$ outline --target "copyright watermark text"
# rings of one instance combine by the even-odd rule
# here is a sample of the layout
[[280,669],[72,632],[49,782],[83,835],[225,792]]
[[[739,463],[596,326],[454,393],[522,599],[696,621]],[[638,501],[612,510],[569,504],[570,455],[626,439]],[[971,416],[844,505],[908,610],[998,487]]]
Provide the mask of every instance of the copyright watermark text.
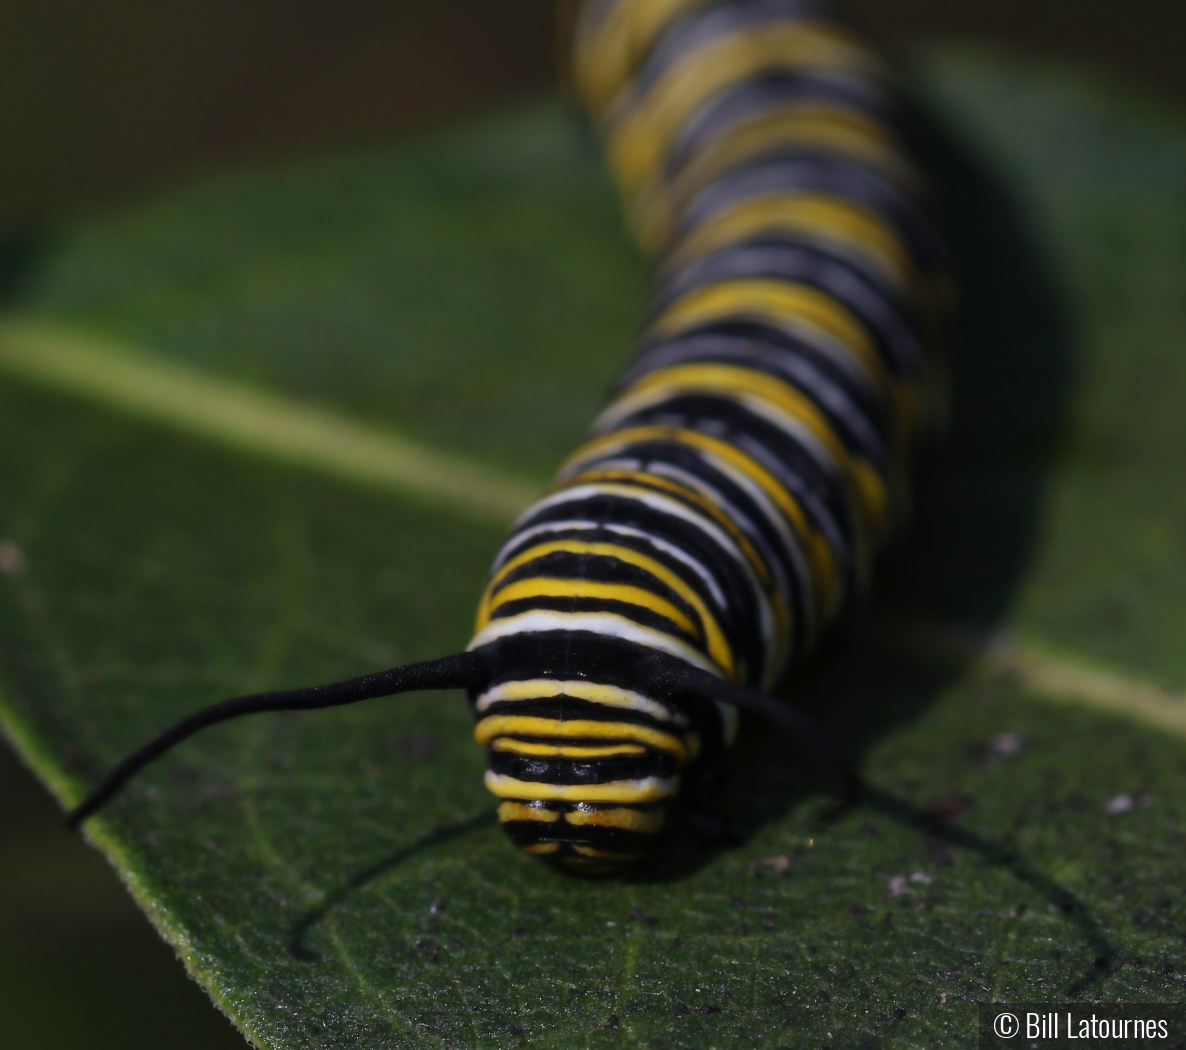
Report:
[[1186,1005],[1129,1003],[1104,1005],[1053,1004],[1016,1004],[1001,1003],[979,1005],[979,1050],[996,1050],[1007,1047],[1028,1050],[1082,1050],[1139,1048],[1173,1050],[1186,1050]]

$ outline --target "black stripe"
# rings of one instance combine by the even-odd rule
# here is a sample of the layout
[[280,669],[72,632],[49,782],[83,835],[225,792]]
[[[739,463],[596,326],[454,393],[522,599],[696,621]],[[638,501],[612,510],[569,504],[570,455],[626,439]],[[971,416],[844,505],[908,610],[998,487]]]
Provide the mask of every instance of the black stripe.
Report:
[[859,205],[877,214],[896,232],[909,256],[923,274],[932,273],[944,260],[936,230],[919,209],[877,171],[854,161],[810,154],[797,147],[785,154],[768,156],[717,178],[681,210],[679,228],[682,233],[687,233],[723,211],[744,201],[774,195],[825,194]]
[[618,426],[666,425],[705,432],[735,445],[771,471],[799,501],[816,527],[830,532],[837,528],[843,535],[845,544],[851,546],[854,533],[854,524],[850,512],[850,500],[839,465],[832,471],[825,468],[797,437],[790,435],[731,397],[699,393],[678,394],[623,419]]
[[[627,449],[615,452],[614,456],[630,456],[637,459],[641,469],[663,475],[663,466],[670,466],[702,481],[721,495],[734,510],[735,524],[748,534],[769,571],[778,575],[787,583],[797,628],[802,628],[807,617],[808,591],[776,527],[746,490],[711,464],[700,451],[684,443],[655,439],[630,444]],[[592,469],[598,461],[590,461],[584,469]]]
[[910,307],[887,283],[877,284],[864,273],[843,259],[813,246],[748,241],[731,245],[696,261],[682,270],[658,290],[650,317],[655,318],[678,299],[694,290],[725,281],[749,279],[784,280],[814,288],[835,298],[860,319],[873,338],[890,374],[916,377],[925,373],[927,365],[926,355],[909,320]]
[[642,98],[664,73],[687,54],[728,33],[774,21],[794,21],[824,19],[835,23],[837,19],[832,5],[825,0],[734,0],[715,4],[677,20],[658,37],[633,78],[631,89],[637,98]]
[[651,834],[593,825],[572,825],[562,820],[554,822],[504,822],[502,826],[514,844],[521,848],[535,844],[555,842],[580,845],[604,851],[631,854],[643,853],[653,845],[655,836]]
[[[638,780],[650,777],[672,778],[679,770],[674,756],[653,750],[639,757],[611,757],[592,760],[575,760],[534,757],[488,749],[488,766],[492,772],[522,781],[561,785],[595,785],[624,780]],[[566,739],[563,743],[577,743]],[[605,741],[587,741],[591,744]]]
[[765,112],[787,107],[792,104],[833,104],[854,110],[876,123],[893,129],[896,121],[887,93],[882,89],[843,72],[827,70],[806,70],[802,71],[770,73],[732,86],[712,97],[684,122],[670,149],[665,175],[669,179],[676,177],[681,166],[695,158],[697,151],[726,134],[731,127]]
[[[763,658],[758,597],[741,565],[715,541],[694,525],[674,515],[654,509],[636,500],[609,495],[582,498],[550,507],[525,521],[525,526],[534,527],[548,522],[575,519],[612,522],[637,529],[682,550],[703,566],[717,584],[725,599],[725,607],[721,606],[698,574],[673,557],[639,540],[633,541],[638,548],[659,560],[693,587],[707,606],[717,612],[718,622],[735,653],[751,668],[760,667]],[[548,532],[547,538],[566,537],[621,542],[629,538],[608,529]],[[637,487],[642,494],[657,495],[656,491],[621,482],[626,487]],[[681,504],[686,503],[675,494],[665,493],[665,497]],[[698,517],[707,517],[702,509],[687,505]],[[513,537],[507,544],[507,549],[516,549]],[[721,532],[728,536],[720,525],[707,518]]]
[[758,334],[750,324],[743,332],[726,327],[707,329],[652,345],[638,359],[622,380],[623,389],[653,371],[685,363],[719,363],[739,366],[783,380],[809,398],[824,413],[842,441],[859,456],[871,462],[884,475],[888,474],[889,456],[885,418],[875,403],[844,385],[844,378],[830,361],[792,337]]
[[[634,691],[671,705],[688,719],[690,728],[699,735],[704,754],[720,754],[723,750],[720,716],[714,704],[668,689],[664,684],[688,667],[683,661],[625,640],[584,631],[563,631],[514,635],[490,643],[480,649],[492,671],[490,687],[506,682],[542,678],[565,680],[580,679]],[[471,694],[471,702],[477,697],[476,691]]]
[[[575,598],[569,597],[553,598],[540,596],[509,602],[496,609],[491,615],[491,622],[536,610],[570,613],[602,613],[618,615],[641,626],[661,632],[677,639],[707,656],[707,649],[702,637],[690,633],[670,619],[643,606],[615,600],[595,598]],[[698,622],[698,617],[693,616],[693,622]]]

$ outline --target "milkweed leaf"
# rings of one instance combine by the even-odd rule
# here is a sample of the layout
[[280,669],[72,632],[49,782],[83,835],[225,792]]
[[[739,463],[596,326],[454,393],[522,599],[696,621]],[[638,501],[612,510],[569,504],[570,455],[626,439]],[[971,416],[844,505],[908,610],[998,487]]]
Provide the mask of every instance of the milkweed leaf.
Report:
[[[889,553],[871,605],[787,688],[857,756],[875,790],[859,809],[831,816],[810,758],[779,732],[748,725],[720,808],[727,835],[677,840],[668,856],[621,881],[578,881],[535,864],[501,839],[462,697],[446,693],[225,725],[193,739],[143,775],[86,829],[189,970],[250,1040],[265,1048],[974,1045],[974,1003],[993,999],[1175,1001],[1180,997],[1182,900],[1177,890],[1186,809],[1181,723],[1186,514],[1180,452],[1185,442],[1186,123],[1077,76],[983,53],[944,49],[920,56],[916,73],[963,283],[951,436],[920,472],[911,538]],[[111,348],[131,358],[399,438],[496,482],[540,485],[581,433],[625,355],[646,287],[593,144],[564,105],[546,101],[399,143],[208,176],[139,204],[61,223],[7,295],[0,348],[0,717],[9,740],[66,805],[120,757],[180,715],[224,696],[340,678],[460,648],[501,525],[406,486],[362,484],[352,474],[232,440],[13,365],[13,332]]]

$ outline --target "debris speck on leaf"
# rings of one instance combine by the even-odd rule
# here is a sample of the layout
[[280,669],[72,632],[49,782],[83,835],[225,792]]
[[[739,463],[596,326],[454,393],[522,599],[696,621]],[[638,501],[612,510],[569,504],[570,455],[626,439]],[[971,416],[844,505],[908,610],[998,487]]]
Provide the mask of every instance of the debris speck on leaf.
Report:
[[1128,813],[1139,807],[1148,806],[1152,800],[1151,796],[1144,794],[1133,795],[1126,793],[1122,793],[1115,796],[1106,803],[1105,808],[1106,812],[1111,815],[1120,815]]
[[17,576],[24,572],[27,566],[27,559],[22,549],[15,543],[9,540],[0,540],[0,573],[10,576]]
[[776,873],[781,874],[786,872],[791,867],[791,861],[789,857],[785,855],[778,855],[773,857],[759,858],[754,860],[749,863],[749,867],[752,872],[763,868],[768,868]]
[[1024,741],[1020,734],[1013,732],[1001,732],[993,736],[990,743],[991,749],[994,753],[1002,757],[1014,757],[1024,750]]

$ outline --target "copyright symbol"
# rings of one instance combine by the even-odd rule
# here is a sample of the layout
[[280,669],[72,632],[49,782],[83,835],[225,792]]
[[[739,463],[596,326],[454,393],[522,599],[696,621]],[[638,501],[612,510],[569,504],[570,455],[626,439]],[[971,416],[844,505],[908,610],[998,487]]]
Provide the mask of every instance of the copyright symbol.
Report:
[[993,1028],[995,1033],[1001,1038],[1010,1039],[1014,1037],[1018,1034],[1020,1026],[1018,1018],[1011,1013],[1005,1012],[998,1015],[993,1022]]

